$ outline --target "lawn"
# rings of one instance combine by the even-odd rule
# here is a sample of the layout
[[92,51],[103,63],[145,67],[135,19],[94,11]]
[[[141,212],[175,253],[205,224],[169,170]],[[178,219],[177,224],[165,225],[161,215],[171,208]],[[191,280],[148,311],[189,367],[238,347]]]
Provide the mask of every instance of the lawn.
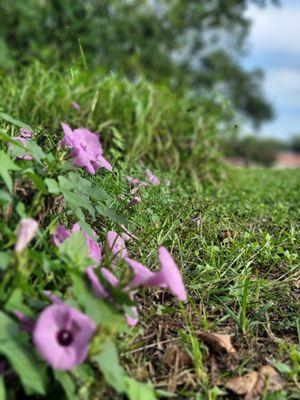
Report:
[[[182,269],[190,297],[187,306],[174,308],[174,300],[161,293],[141,298],[143,317],[140,329],[123,348],[124,360],[131,371],[135,368],[139,378],[149,377],[159,386],[175,390],[180,398],[216,398],[219,392],[215,387],[227,382],[230,377],[244,374],[268,364],[279,370],[286,386],[272,399],[299,398],[299,384],[296,377],[299,370],[299,344],[300,340],[299,309],[299,228],[300,206],[299,201],[300,171],[290,170],[285,171],[254,169],[228,171],[227,179],[217,187],[195,195],[188,187],[185,180],[174,182],[170,190],[160,187],[147,194],[147,199],[137,207],[132,219],[137,225],[136,233],[140,239],[135,250],[143,257],[143,250],[138,250],[141,242],[150,249],[161,243],[167,243]],[[235,354],[219,348],[218,344],[202,336],[205,331],[231,335]],[[150,265],[149,260],[143,260]]]

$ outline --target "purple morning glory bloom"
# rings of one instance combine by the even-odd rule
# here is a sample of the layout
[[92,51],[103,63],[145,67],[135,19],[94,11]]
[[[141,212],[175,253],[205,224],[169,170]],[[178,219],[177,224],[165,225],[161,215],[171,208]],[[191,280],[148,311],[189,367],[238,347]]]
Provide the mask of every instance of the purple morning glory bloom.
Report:
[[52,368],[60,370],[70,370],[82,363],[86,359],[88,352],[88,345],[96,329],[94,322],[86,315],[66,305],[53,304],[42,311],[35,324],[33,335],[33,340],[36,347],[42,357]]
[[61,123],[62,127],[64,131],[64,137],[62,141],[61,140],[61,145],[72,149],[71,156],[74,160],[74,165],[85,168],[89,174],[95,174],[99,168],[104,168],[110,171],[112,170],[112,166],[103,156],[103,150],[98,135],[90,131],[86,128],[78,128],[73,131],[66,123]]
[[[92,238],[84,231],[83,232],[81,228],[78,222],[73,227],[71,231],[73,233],[75,233],[80,231],[84,233],[83,234],[87,244],[89,252],[89,257],[96,261],[98,263],[100,262],[102,258],[102,254],[101,249],[96,240]],[[93,235],[95,239],[97,236],[95,232],[93,230]]]
[[21,252],[29,243],[33,238],[38,228],[38,224],[34,219],[30,218],[22,218],[20,221],[17,233],[17,240],[15,244],[15,251],[17,252]]
[[[106,288],[103,286],[95,272],[93,267],[88,267],[86,270],[87,275],[92,285],[93,294],[97,297],[101,298],[105,298],[109,297],[109,294]],[[117,286],[119,282],[117,278],[107,269],[103,267],[100,270],[100,271],[105,280],[112,286],[116,287]]]
[[134,306],[130,308],[131,312],[132,315],[133,313],[133,316],[129,315],[130,314],[125,314],[125,318],[128,325],[132,327],[136,326],[139,320],[139,317],[137,309],[135,306]]
[[141,197],[139,196],[134,196],[130,201],[128,204],[128,207],[131,207],[136,205],[140,203],[141,203]]
[[130,257],[126,257],[125,260],[129,266],[130,266],[134,273],[134,277],[130,283],[129,284],[129,288],[133,288],[148,281],[149,279],[153,277],[155,273],[151,271],[146,267],[137,261],[129,258]]
[[146,172],[147,177],[149,181],[152,185],[156,185],[154,186],[160,185],[161,182],[160,181],[157,176],[154,175],[151,170],[147,169]]
[[157,272],[150,278],[144,282],[144,286],[155,286],[168,287],[179,300],[185,301],[187,300],[187,296],[183,281],[179,270],[171,255],[165,247],[161,246],[158,253],[159,259],[161,266],[161,271]]
[[79,104],[75,101],[73,101],[72,104],[72,108],[77,111],[81,109],[80,108]]
[[107,238],[108,246],[110,250],[116,257],[123,258],[127,257],[128,255],[126,247],[125,242],[121,235],[116,232],[110,230],[107,234]]
[[58,225],[54,231],[52,240],[54,245],[58,247],[69,237],[71,236],[71,235],[70,231],[65,228],[66,227],[62,225]]
[[[84,231],[83,231],[78,223],[77,223],[75,224],[74,224],[71,231],[67,229],[62,225],[58,225],[55,230],[53,236],[53,243],[58,247],[69,237],[70,237],[72,233],[80,232],[81,231],[82,232],[88,247],[89,257],[94,260],[98,263],[100,262],[102,258],[102,254],[101,249],[96,240],[92,238]],[[95,239],[97,236],[95,232],[93,230],[93,235]]]

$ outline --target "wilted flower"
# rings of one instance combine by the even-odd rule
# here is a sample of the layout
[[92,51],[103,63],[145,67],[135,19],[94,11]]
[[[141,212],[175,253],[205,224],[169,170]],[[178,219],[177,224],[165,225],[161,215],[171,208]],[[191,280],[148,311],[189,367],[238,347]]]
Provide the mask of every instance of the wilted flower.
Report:
[[128,204],[128,207],[131,207],[136,205],[140,203],[141,203],[141,199],[140,196],[134,196],[130,201]]
[[29,243],[33,238],[38,228],[38,224],[34,219],[30,218],[22,218],[19,224],[19,225],[17,233],[17,240],[15,246],[15,251],[17,252],[21,252]]
[[156,185],[154,186],[160,185],[161,182],[160,181],[158,177],[154,175],[152,171],[148,169],[147,168],[146,173],[147,177],[149,181],[152,185]]
[[[25,148],[27,143],[32,137],[32,133],[30,130],[23,128],[21,128],[21,129],[18,136],[15,139],[24,145]],[[30,155],[28,154],[25,154],[17,156],[17,158],[25,160],[31,160],[34,158]]]
[[52,367],[59,370],[70,370],[80,364],[86,359],[88,352],[88,347],[90,340],[96,329],[94,322],[86,315],[66,305],[60,304],[54,304],[49,306],[41,313],[36,322],[33,333],[33,340],[36,347],[44,360]]
[[112,170],[112,166],[103,156],[103,151],[98,135],[92,132],[85,128],[81,128],[73,130],[66,124],[62,122],[62,127],[64,131],[64,137],[60,145],[65,146],[73,150],[70,156],[74,158],[74,165],[85,168],[90,174],[94,174],[100,168],[104,168],[110,171]]

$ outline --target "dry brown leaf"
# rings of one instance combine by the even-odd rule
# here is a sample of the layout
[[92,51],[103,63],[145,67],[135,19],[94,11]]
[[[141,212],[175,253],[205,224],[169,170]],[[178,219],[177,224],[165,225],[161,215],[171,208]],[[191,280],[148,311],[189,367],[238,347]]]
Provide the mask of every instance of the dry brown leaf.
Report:
[[163,364],[169,367],[169,368],[173,368],[176,366],[180,368],[185,367],[189,367],[192,363],[191,357],[189,355],[181,346],[177,346],[173,344],[170,344],[166,349],[163,356],[162,360]]
[[233,392],[238,395],[243,396],[247,395],[247,394],[252,392],[256,384],[258,377],[258,373],[254,371],[252,371],[243,376],[230,379],[226,384],[225,388]]
[[266,389],[269,392],[273,392],[281,390],[283,387],[283,382],[279,374],[270,366],[264,366],[260,368],[259,372],[252,371],[241,377],[237,377],[229,380],[225,387],[229,390],[240,396],[244,396],[245,400],[252,400],[259,399]]
[[212,351],[218,354],[236,354],[236,351],[233,346],[231,342],[231,335],[223,334],[212,333],[206,332],[201,332],[203,333],[199,333],[199,335],[206,345],[211,348]]

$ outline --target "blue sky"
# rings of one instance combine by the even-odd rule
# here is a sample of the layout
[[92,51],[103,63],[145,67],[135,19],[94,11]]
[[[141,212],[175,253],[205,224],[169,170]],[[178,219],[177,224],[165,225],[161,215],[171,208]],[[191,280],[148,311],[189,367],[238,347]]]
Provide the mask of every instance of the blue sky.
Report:
[[252,29],[249,38],[248,54],[243,62],[248,67],[259,67],[263,69],[265,73],[264,90],[268,99],[270,99],[274,106],[276,115],[276,119],[270,123],[264,124],[261,129],[261,134],[265,136],[273,136],[283,139],[288,139],[293,133],[300,132],[300,0],[281,0],[281,7],[270,6],[264,9],[259,8],[251,5],[248,10],[248,14],[253,21]]

